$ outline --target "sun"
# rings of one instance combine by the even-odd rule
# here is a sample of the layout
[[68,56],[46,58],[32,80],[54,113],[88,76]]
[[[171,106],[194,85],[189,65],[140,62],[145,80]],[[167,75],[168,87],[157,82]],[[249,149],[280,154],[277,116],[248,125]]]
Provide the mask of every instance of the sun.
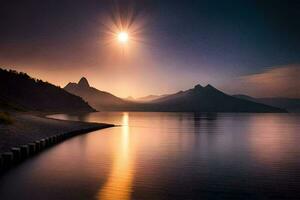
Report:
[[128,42],[129,38],[129,36],[127,32],[119,32],[117,36],[118,41],[125,44],[126,43]]

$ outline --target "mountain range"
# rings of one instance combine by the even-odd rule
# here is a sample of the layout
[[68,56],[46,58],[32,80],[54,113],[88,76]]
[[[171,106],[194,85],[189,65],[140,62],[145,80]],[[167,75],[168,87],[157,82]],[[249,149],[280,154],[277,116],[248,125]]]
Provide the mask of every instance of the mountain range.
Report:
[[150,95],[142,98],[134,99],[123,99],[104,91],[102,91],[90,86],[87,79],[83,77],[78,83],[68,83],[63,89],[44,81],[32,78],[25,73],[8,70],[0,69],[0,109],[26,110],[35,111],[60,112],[91,112],[96,110],[101,111],[148,111],[171,112],[274,112],[299,111],[300,103],[300,99],[276,98],[255,98],[244,95],[228,95],[221,91],[210,85],[205,86],[197,85],[194,88],[172,94],[162,95]]
[[226,94],[210,85],[203,87],[201,85],[197,85],[193,88],[185,91],[181,91],[177,93],[163,96],[155,98],[151,101],[141,102],[125,100],[115,96],[107,92],[101,91],[90,86],[86,78],[82,77],[78,83],[70,83],[66,85],[64,89],[69,92],[82,97],[85,100],[93,107],[99,110],[141,111],[150,111],[173,112],[287,112],[283,109],[239,98]]

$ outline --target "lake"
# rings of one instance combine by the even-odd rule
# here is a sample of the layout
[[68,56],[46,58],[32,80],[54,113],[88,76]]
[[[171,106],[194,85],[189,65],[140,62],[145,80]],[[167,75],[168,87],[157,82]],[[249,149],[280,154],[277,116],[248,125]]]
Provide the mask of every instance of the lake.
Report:
[[85,115],[55,115],[50,117],[64,119],[112,123],[122,126],[92,132],[88,134],[77,136],[55,146],[28,160],[10,171],[0,178],[0,199],[97,199],[110,200],[147,199],[151,200],[170,199],[275,199],[300,199],[300,115],[296,114],[211,114],[189,113],[154,113],[132,112],[99,112]]

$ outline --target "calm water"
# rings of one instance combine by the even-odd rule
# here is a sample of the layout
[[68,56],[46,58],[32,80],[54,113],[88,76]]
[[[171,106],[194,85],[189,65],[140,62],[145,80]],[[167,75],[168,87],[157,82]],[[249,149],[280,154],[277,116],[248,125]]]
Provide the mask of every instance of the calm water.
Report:
[[10,171],[0,179],[0,199],[99,199],[108,200],[134,199],[138,200],[145,199],[153,200],[168,199],[291,199],[300,199],[300,115],[288,114],[205,114],[183,113],[95,113],[83,116],[76,116],[56,115],[55,118],[123,124],[123,126],[97,131],[70,139],[42,153]]

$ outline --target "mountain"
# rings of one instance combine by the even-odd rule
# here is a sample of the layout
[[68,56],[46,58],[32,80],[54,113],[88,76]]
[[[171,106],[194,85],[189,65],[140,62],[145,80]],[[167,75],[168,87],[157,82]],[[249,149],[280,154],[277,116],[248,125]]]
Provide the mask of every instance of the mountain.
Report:
[[73,94],[77,95],[81,97],[85,100],[89,102],[90,105],[98,110],[122,110],[122,109],[125,105],[130,104],[130,103],[105,91],[101,91],[95,88],[90,86],[86,78],[82,77],[78,83],[69,83],[63,88],[67,91]]
[[264,104],[280,108],[287,110],[289,112],[300,112],[300,99],[292,98],[277,97],[261,98],[255,98],[250,96],[244,95],[232,95],[235,97],[248,100],[255,102]]
[[32,78],[25,73],[9,70],[5,70],[0,68],[0,109],[5,110],[9,109],[14,110],[42,111],[53,112],[91,112],[95,110],[79,97],[69,93],[59,87],[58,87],[46,82]]
[[185,91],[181,91],[177,93],[160,98],[142,106],[148,110],[157,111],[162,111],[193,112],[286,112],[285,110],[271,106],[266,105],[234,97],[233,97],[222,92],[210,85],[203,87],[201,85],[197,85],[193,88]]

